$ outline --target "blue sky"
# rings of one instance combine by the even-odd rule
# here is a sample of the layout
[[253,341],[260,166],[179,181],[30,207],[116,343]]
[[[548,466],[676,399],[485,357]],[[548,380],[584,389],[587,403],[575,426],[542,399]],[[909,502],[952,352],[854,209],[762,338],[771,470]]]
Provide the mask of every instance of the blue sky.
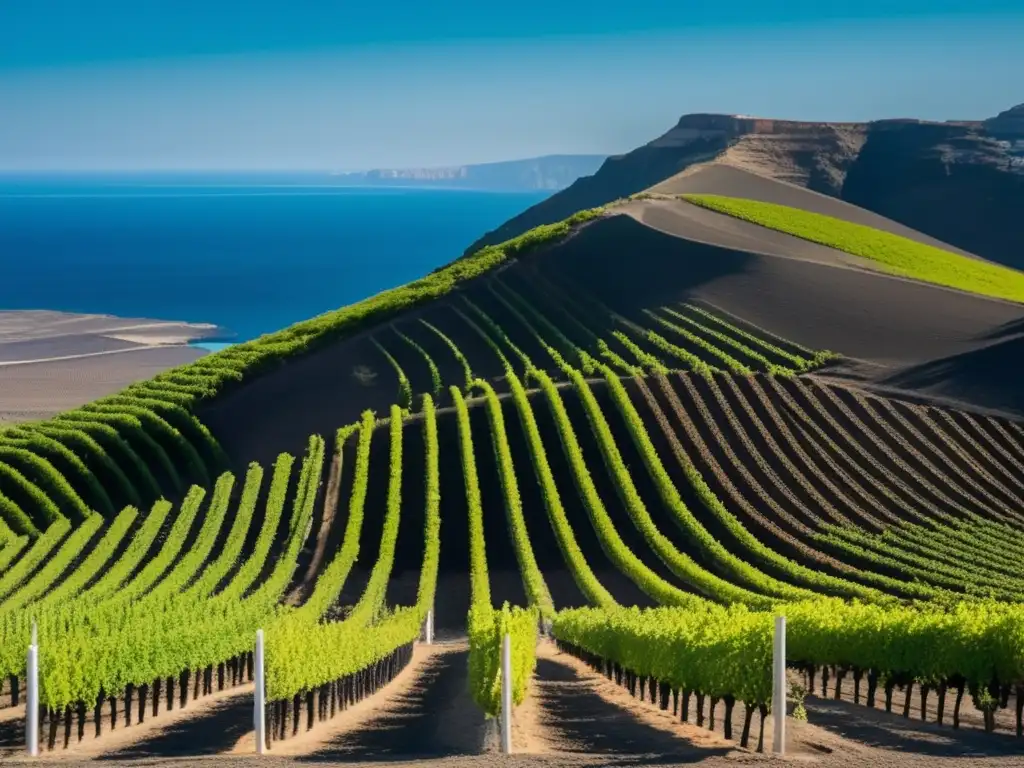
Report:
[[146,169],[340,169],[480,162],[560,152],[609,153],[625,151],[664,132],[685,112],[734,112],[801,119],[859,120],[903,116],[939,119],[987,117],[1024,99],[1024,5],[1018,0],[930,0],[668,2],[522,0],[512,3],[448,0],[357,4],[348,0],[88,0],[26,0],[0,3],[0,170]]

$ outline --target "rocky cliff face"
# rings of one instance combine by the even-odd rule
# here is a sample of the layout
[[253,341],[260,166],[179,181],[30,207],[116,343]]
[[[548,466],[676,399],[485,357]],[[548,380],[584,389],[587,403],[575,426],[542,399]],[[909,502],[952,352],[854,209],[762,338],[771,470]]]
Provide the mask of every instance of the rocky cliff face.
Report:
[[580,180],[480,239],[471,249],[510,238],[537,225],[560,220],[580,209],[597,206],[647,189],[699,163],[714,162],[740,166],[755,173],[840,198],[881,214],[985,258],[1024,268],[1024,232],[1017,220],[1024,209],[1024,108],[1023,104],[985,122],[938,123],[909,119],[879,121],[871,123],[816,123],[755,118],[739,115],[696,114],[683,116],[670,131],[626,155],[609,158],[595,175]]
[[849,173],[841,194],[844,200],[869,209],[975,254],[1019,268],[1024,268],[1024,230],[1019,225],[1019,217],[1024,208],[1024,175],[1005,141],[993,138],[983,126],[936,124],[892,124],[881,122],[870,126],[865,144]]
[[733,116],[704,114],[683,116],[674,128],[648,145],[652,148],[685,152],[688,147],[698,140],[717,140],[726,142],[726,149],[717,159],[779,180],[797,184],[827,194],[838,195],[841,191],[846,174],[864,141],[866,130],[865,124],[816,123]]

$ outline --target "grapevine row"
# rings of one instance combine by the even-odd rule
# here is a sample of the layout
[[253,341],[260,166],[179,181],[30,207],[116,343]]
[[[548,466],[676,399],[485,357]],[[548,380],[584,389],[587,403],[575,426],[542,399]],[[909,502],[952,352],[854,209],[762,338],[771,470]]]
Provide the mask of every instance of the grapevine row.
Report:
[[372,343],[384,356],[394,371],[398,379],[399,384],[398,389],[398,404],[402,410],[407,412],[412,409],[413,399],[413,395],[410,383],[404,371],[398,362],[377,339],[372,336],[370,338]]
[[[729,512],[695,467],[672,430],[645,383],[639,380],[635,383],[654,412],[690,484],[706,508],[731,535],[741,547],[757,559],[783,573],[795,584],[802,584],[821,592],[859,597],[866,600],[884,602],[886,598],[874,588],[865,587],[855,582],[854,577],[884,587],[903,586],[872,574],[862,574],[842,563],[813,550],[804,543],[784,532],[774,523],[766,519],[751,505],[747,504],[718,465],[686,414],[667,380],[659,377],[660,388],[705,463],[723,486],[753,519],[808,558],[843,574],[848,578],[840,578],[796,563],[766,545],[746,529],[735,516]],[[759,488],[749,475],[746,481],[751,488]],[[774,506],[768,505],[783,518],[786,514]],[[764,495],[763,501],[772,501]],[[714,422],[708,422],[714,430]],[[722,442],[727,449],[729,443]]]

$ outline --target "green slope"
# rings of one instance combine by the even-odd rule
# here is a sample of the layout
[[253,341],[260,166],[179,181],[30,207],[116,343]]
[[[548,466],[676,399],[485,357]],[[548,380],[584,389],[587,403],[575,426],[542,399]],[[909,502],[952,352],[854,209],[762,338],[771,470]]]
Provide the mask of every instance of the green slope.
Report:
[[964,256],[869,227],[791,207],[745,199],[713,195],[686,194],[682,198],[696,205],[874,261],[880,270],[897,275],[995,298],[1024,303],[1024,273],[999,265]]

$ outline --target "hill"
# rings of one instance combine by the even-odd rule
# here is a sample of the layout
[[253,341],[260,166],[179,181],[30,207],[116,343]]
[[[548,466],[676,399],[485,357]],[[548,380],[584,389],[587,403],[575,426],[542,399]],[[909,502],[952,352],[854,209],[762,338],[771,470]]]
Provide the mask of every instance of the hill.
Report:
[[1000,113],[996,116],[985,121],[984,126],[987,132],[996,138],[1010,142],[1014,153],[1018,154],[1024,151],[1022,144],[1024,140],[1024,102]]
[[605,157],[598,155],[552,155],[511,161],[443,167],[396,169],[375,169],[368,171],[335,174],[332,178],[333,183],[357,186],[429,186],[498,191],[562,190],[581,177],[590,175],[599,168]]
[[[1024,239],[1013,214],[1024,205],[1024,167],[1020,163],[1020,120],[1018,107],[988,121],[938,123],[915,120],[886,120],[869,123],[817,123],[711,114],[684,115],[670,131],[627,154],[609,158],[593,176],[580,179],[569,188],[521,214],[474,243],[469,250],[511,238],[535,226],[559,220],[579,209],[602,205],[669,182],[674,177],[707,164],[736,168],[848,202],[928,235],[951,246],[1014,267],[1024,266]],[[715,189],[691,188],[690,192],[715,194]]]

